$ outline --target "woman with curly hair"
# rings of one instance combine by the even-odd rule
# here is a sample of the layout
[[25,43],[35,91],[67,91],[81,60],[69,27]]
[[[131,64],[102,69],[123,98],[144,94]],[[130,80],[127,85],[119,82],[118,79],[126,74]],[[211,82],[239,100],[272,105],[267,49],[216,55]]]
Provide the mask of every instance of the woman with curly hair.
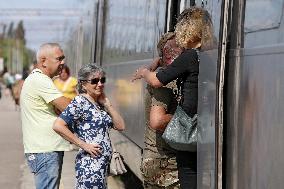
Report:
[[[213,38],[212,23],[209,13],[204,8],[192,7],[187,9],[180,15],[175,29],[176,41],[179,47],[184,49],[183,53],[174,60],[172,64],[163,69],[159,70],[158,72],[154,72],[144,67],[139,68],[133,76],[133,80],[144,78],[147,83],[154,87],[160,87],[166,85],[173,80],[178,79],[178,83],[181,87],[182,98],[180,102],[181,106],[188,116],[192,117],[197,113],[198,97],[198,87],[199,61],[199,51],[207,48],[211,46]],[[183,151],[177,151],[177,157],[178,175],[181,186],[182,189],[197,189],[197,152]]]

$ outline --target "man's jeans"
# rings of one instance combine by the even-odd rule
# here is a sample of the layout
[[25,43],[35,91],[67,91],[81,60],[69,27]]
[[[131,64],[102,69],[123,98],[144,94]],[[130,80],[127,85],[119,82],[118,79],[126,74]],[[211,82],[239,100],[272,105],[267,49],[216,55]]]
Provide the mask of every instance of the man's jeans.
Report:
[[61,175],[62,167],[64,152],[50,152],[46,153],[27,153],[25,154],[29,168],[34,175],[35,179],[36,189],[58,189],[59,187]]

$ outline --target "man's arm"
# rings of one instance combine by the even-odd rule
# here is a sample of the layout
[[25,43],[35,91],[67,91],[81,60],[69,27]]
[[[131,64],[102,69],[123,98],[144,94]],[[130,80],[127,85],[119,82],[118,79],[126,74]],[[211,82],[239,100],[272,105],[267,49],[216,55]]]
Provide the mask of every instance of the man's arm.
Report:
[[155,105],[156,106],[152,106],[150,110],[150,126],[151,128],[159,131],[164,132],[165,129],[167,125],[170,121],[172,117],[172,114],[168,114],[165,109],[165,108],[161,106]]
[[66,108],[71,101],[70,99],[63,96],[62,96],[58,98],[57,98],[52,101],[51,100],[51,105],[52,103],[55,107],[57,109],[61,112]]
[[162,58],[159,57],[155,58],[151,64],[146,67],[147,68],[151,71],[153,72],[154,71],[159,67],[161,66],[161,59]]

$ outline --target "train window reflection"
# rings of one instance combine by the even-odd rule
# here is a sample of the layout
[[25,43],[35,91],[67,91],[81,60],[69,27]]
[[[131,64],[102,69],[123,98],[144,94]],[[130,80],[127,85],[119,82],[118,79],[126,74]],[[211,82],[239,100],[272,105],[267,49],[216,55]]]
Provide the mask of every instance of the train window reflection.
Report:
[[109,0],[107,7],[107,14],[105,30],[105,36],[103,60],[104,63],[124,62],[132,60],[139,60],[153,57],[153,51],[155,51],[155,43],[163,32],[164,34],[165,19],[166,1],[159,0],[155,1],[143,0]]
[[283,0],[272,0],[274,1],[268,0],[247,0],[246,2],[245,27],[245,32],[252,32],[260,30],[274,28],[279,26],[281,21],[282,12],[283,4]]
[[212,19],[214,30],[214,35],[217,41],[216,42],[218,41],[219,33],[220,22],[221,12],[221,5],[222,1],[216,0],[209,0],[211,1],[203,0],[186,0],[185,3],[185,7],[187,8],[191,6],[196,6],[205,8],[210,14]]

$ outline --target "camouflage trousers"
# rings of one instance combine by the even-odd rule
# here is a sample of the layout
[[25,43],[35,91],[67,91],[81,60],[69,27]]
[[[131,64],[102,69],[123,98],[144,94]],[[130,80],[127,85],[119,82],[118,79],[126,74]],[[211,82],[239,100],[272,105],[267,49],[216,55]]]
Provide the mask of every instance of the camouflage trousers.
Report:
[[142,174],[144,178],[144,188],[147,189],[178,189],[180,188],[179,184],[177,166],[175,157],[170,157],[172,158],[143,158],[142,161],[141,168]]
[[180,189],[180,184],[178,182],[173,184],[169,186],[163,186],[153,185],[148,183],[144,181],[143,185],[144,189]]

